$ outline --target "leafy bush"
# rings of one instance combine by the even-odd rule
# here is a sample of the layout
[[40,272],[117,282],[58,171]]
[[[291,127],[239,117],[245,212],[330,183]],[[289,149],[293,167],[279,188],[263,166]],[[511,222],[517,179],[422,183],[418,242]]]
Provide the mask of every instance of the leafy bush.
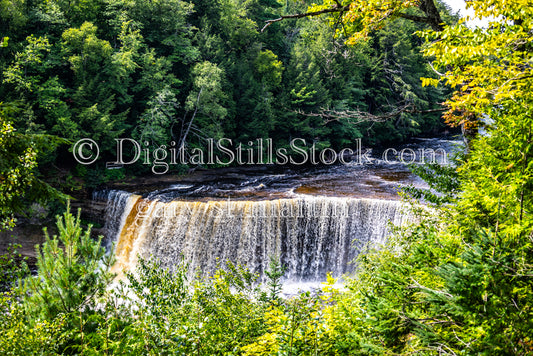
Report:
[[10,244],[8,248],[6,253],[0,256],[0,293],[8,292],[13,286],[15,282],[24,277],[28,272],[27,266],[25,263],[28,257],[23,257],[18,251],[22,246],[18,244]]

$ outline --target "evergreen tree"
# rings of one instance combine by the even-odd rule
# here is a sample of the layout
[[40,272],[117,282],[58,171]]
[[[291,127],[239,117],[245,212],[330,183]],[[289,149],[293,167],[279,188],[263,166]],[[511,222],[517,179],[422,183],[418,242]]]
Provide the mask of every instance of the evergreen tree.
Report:
[[80,213],[75,218],[68,210],[70,205],[67,205],[67,212],[57,219],[58,236],[49,237],[45,228],[45,241],[42,245],[37,247],[37,263],[38,275],[26,278],[21,285],[24,296],[23,302],[28,318],[33,321],[42,320],[52,320],[61,313],[67,314],[90,310],[96,306],[97,298],[102,296],[113,275],[108,272],[112,259],[112,255],[106,254],[105,249],[101,244],[101,235],[98,240],[93,240],[90,235],[90,226],[85,232],[81,226]]

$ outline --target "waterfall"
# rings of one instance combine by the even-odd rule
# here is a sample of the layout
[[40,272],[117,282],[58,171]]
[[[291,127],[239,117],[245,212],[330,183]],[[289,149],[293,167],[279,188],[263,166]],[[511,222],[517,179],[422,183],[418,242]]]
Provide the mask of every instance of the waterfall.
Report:
[[308,196],[286,199],[254,201],[174,201],[166,202],[144,199],[139,196],[122,192],[110,192],[106,214],[110,233],[116,237],[116,253],[117,261],[113,268],[114,272],[119,273],[123,270],[133,270],[137,260],[137,255],[146,258],[152,255],[161,261],[163,267],[173,268],[183,257],[189,264],[191,271],[201,271],[203,275],[213,273],[221,262],[230,261],[247,266],[251,271],[263,275],[268,266],[270,256],[278,256],[287,269],[285,276],[290,281],[313,281],[324,280],[328,271],[337,277],[352,271],[354,267],[350,262],[369,244],[383,244],[389,232],[389,223],[400,224],[409,216],[403,211],[401,202],[387,200]]
[[103,212],[105,219],[103,230],[106,244],[107,244],[109,248],[111,243],[118,240],[118,235],[123,229],[126,219],[129,215],[134,203],[138,198],[140,197],[127,192],[118,190],[106,190],[93,192],[92,198],[93,204],[105,204],[105,208]]

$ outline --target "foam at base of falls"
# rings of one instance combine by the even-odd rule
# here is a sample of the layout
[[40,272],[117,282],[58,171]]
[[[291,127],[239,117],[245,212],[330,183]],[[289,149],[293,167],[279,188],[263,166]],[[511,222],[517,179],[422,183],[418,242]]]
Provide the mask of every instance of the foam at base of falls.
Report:
[[[377,244],[385,242],[389,229],[388,223],[399,224],[407,217],[398,201],[310,196],[264,201],[210,201],[206,202],[182,201],[163,202],[143,200],[138,196],[128,195],[127,204],[120,218],[121,225],[116,244],[117,261],[113,269],[117,273],[124,269],[133,270],[139,255],[146,259],[151,255],[161,261],[162,266],[171,269],[183,259],[188,263],[191,271],[199,271],[204,275],[213,273],[219,265],[227,261],[243,265],[262,276],[268,267],[271,256],[278,257],[287,268],[285,278],[294,282],[324,280],[328,271],[337,277],[352,271],[354,266],[349,263],[370,243]],[[114,215],[119,209],[109,209]]]
[[[322,281],[298,282],[285,281],[282,286],[280,293],[281,298],[290,298],[298,295],[304,292],[309,292],[313,294],[321,290],[325,287],[326,283]],[[346,290],[345,286],[344,281],[337,281],[329,287],[339,291]]]

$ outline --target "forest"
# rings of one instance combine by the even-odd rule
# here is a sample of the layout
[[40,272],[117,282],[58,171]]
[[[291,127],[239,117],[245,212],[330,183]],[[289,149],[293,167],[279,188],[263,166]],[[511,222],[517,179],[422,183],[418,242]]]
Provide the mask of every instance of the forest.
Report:
[[[42,2],[6,1],[2,3],[0,35],[4,39],[0,54],[2,113],[17,132],[41,137],[35,140],[38,166],[48,168],[37,170],[43,181],[56,183],[54,187],[65,192],[76,188],[67,183],[80,181],[89,186],[96,186],[107,179],[120,178],[125,174],[105,171],[105,161],[113,161],[117,138],[130,138],[154,148],[174,142],[176,147],[205,148],[209,139],[225,138],[244,145],[259,138],[272,138],[276,147],[287,149],[292,138],[300,138],[319,149],[330,147],[340,150],[360,137],[367,146],[442,131],[444,127],[438,111],[445,97],[445,90],[421,86],[420,77],[436,77],[420,50],[423,40],[413,33],[424,26],[402,19],[391,23],[374,35],[371,41],[348,47],[344,35],[336,36],[327,19],[318,17],[276,23],[261,32],[265,20],[276,17],[281,13],[304,12],[311,2],[289,2],[282,4],[274,0],[228,1],[123,1]],[[83,138],[90,138],[100,144],[101,157],[94,165],[81,165],[74,160],[68,146]],[[128,176],[150,172],[142,164],[128,166]],[[176,172],[187,168],[175,166]]]
[[[102,354],[177,355],[533,355],[533,56],[533,3],[529,0],[465,1],[478,19],[486,19],[486,27],[473,27],[441,1],[325,0],[318,4],[305,0],[0,0],[0,231],[10,231],[41,206],[46,211],[43,226],[54,220],[53,237],[44,229],[45,242],[37,247],[35,268],[31,270],[14,244],[0,258],[0,355],[98,355]],[[168,270],[156,258],[140,259],[136,270],[118,282],[111,270],[116,258],[91,231],[91,226],[67,202],[111,182],[152,174],[150,165],[138,164],[110,170],[105,163],[113,158],[117,138],[132,138],[148,149],[168,145],[205,150],[211,140],[224,138],[246,145],[257,139],[271,139],[276,146],[290,149],[290,141],[298,137],[317,148],[343,149],[358,139],[372,147],[405,142],[414,137],[433,137],[449,132],[461,133],[466,144],[449,165],[431,164],[412,168],[431,188],[423,191],[409,186],[401,194],[416,216],[409,224],[393,228],[386,244],[358,255],[356,273],[344,277],[343,289],[330,274],[321,289],[286,298],[280,295],[285,267],[272,255],[264,283],[247,268],[227,261],[209,278],[191,278],[186,261]],[[101,158],[90,166],[73,159],[73,144],[86,137],[98,142]],[[213,169],[221,165],[173,165],[171,174],[183,174],[192,168]]]

